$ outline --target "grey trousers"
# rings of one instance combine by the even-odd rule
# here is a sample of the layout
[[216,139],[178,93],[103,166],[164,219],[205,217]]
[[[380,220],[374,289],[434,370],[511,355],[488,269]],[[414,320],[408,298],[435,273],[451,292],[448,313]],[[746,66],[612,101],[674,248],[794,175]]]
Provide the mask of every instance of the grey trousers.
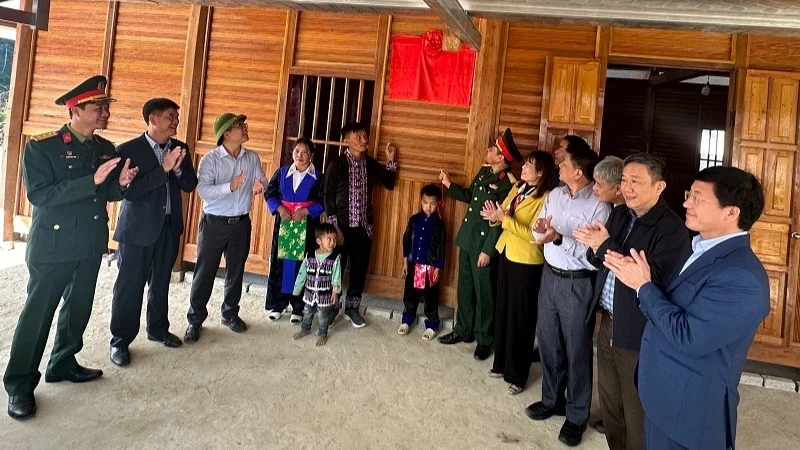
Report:
[[543,373],[542,394],[542,403],[551,408],[564,401],[564,392],[566,388],[566,419],[577,425],[582,426],[587,424],[590,412],[592,391],[593,352],[592,341],[594,321],[589,324],[585,322],[592,300],[594,277],[576,278],[563,278],[555,275],[547,264],[544,269],[539,294],[538,328],[539,348]]

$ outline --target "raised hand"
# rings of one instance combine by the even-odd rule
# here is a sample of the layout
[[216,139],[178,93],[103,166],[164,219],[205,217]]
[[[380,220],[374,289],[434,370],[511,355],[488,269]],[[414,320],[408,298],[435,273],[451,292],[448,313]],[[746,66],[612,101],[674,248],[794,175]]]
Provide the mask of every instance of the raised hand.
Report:
[[236,191],[243,185],[246,180],[246,178],[242,171],[240,170],[239,174],[233,177],[233,178],[230,183],[230,188],[231,192],[235,192]]
[[440,169],[439,178],[440,182],[446,187],[449,188],[451,184],[450,176],[448,172],[444,169]]
[[505,215],[501,205],[497,202],[493,202],[489,200],[487,200],[484,205],[480,213],[480,214],[485,220],[489,220],[491,222],[497,222],[502,221]]
[[547,216],[541,223],[539,220],[535,221],[532,227],[532,231],[542,236],[533,240],[532,243],[539,245],[541,245],[552,242],[557,239],[559,235],[557,231],[551,226],[552,216]]
[[184,158],[187,154],[187,150],[185,148],[181,147],[177,147],[173,150],[177,151],[180,150],[180,154],[177,159],[172,169],[175,173],[179,173],[181,170],[181,164]]
[[169,173],[172,169],[173,170],[179,160],[182,159],[182,148],[178,147],[168,151],[164,157],[162,164],[162,168],[165,173]]
[[94,185],[98,186],[103,183],[111,172],[115,169],[121,158],[116,157],[100,165],[94,174]]
[[387,143],[386,149],[385,149],[387,160],[388,161],[395,161],[396,159],[397,148],[391,143]]
[[577,241],[591,248],[595,252],[597,252],[599,248],[610,236],[605,226],[598,221],[593,222],[575,230],[573,234]]
[[127,187],[134,179],[138,173],[139,169],[138,167],[130,168],[130,159],[126,159],[124,165],[120,174],[118,182],[121,187]]

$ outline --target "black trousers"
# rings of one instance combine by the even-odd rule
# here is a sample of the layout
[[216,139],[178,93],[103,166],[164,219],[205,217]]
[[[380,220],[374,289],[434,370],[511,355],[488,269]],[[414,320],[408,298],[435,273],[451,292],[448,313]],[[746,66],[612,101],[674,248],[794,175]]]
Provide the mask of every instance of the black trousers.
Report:
[[148,335],[160,337],[166,334],[169,328],[168,311],[168,296],[171,271],[177,257],[179,237],[174,235],[170,219],[166,218],[158,238],[154,244],[149,246],[142,246],[120,243],[117,250],[119,274],[114,285],[110,329],[112,334],[111,347],[127,347],[138,335],[145,283],[148,285],[148,296],[146,321]]
[[234,219],[228,220],[218,216],[210,216],[204,214],[200,222],[196,265],[190,292],[190,304],[187,316],[188,323],[192,325],[201,325],[208,316],[207,305],[211,296],[215,277],[223,254],[226,262],[226,271],[223,302],[221,306],[221,317],[227,319],[232,319],[238,316],[246,261],[249,253],[251,238],[251,220],[248,216],[235,223],[228,223]]
[[356,309],[360,307],[361,299],[365,285],[371,252],[371,248],[372,240],[367,233],[366,229],[362,227],[352,228],[346,226],[341,228],[345,240],[344,245],[340,247],[341,251],[341,266],[343,271],[349,260],[349,284],[346,296],[346,309]]
[[438,331],[439,325],[439,317],[438,312],[440,296],[440,282],[430,286],[430,280],[426,275],[426,283],[424,289],[418,289],[414,287],[414,271],[416,263],[406,261],[407,267],[407,275],[405,280],[403,301],[404,305],[404,310],[402,318],[402,322],[412,326],[415,321],[420,298],[424,298],[424,312],[426,319],[425,326]]
[[541,282],[543,264],[526,264],[511,262],[504,253],[500,254],[498,266],[497,292],[494,317],[495,331],[493,372],[504,373],[504,381],[516,386],[526,387],[533,357],[538,311],[538,293]]

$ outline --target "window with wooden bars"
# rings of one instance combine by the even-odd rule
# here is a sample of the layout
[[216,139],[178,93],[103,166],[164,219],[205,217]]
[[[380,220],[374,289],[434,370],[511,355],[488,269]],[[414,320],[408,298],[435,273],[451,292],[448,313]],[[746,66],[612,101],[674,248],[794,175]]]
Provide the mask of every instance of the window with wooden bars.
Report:
[[369,127],[372,115],[374,86],[374,81],[356,79],[307,75],[291,75],[289,82],[285,135],[281,159],[281,165],[291,164],[292,145],[299,136],[311,139],[316,148],[313,158],[314,166],[324,171],[336,155],[340,154],[347,147],[342,143],[341,129],[347,122],[358,121]]
[[701,139],[699,151],[699,171],[709,167],[719,166],[723,165],[725,142],[725,130],[703,129],[701,135]]

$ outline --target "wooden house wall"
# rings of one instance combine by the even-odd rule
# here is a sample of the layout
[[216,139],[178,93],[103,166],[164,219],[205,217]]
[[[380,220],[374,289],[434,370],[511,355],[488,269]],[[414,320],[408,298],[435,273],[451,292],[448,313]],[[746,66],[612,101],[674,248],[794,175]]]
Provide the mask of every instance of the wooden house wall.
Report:
[[[592,69],[595,60],[601,67],[596,92],[590,94],[594,138],[599,137],[605,91],[605,63],[616,63],[729,70],[734,76],[730,105],[736,93],[737,127],[731,158],[734,164],[755,169],[767,184],[770,211],[753,231],[754,247],[764,259],[772,280],[773,312],[761,330],[753,356],[800,366],[800,315],[797,310],[797,274],[798,240],[788,240],[788,230],[798,228],[798,198],[791,196],[797,183],[797,90],[800,68],[800,39],[642,29],[600,28],[586,25],[546,26],[476,19],[485,41],[478,60],[471,108],[389,99],[384,91],[392,69],[386,66],[391,35],[414,34],[445,26],[435,17],[418,16],[343,15],[279,10],[121,4],[71,0],[52,1],[50,31],[33,33],[32,56],[23,80],[15,80],[27,92],[25,112],[17,126],[28,136],[57,128],[66,120],[66,112],[51,101],[91,73],[109,74],[111,93],[120,100],[112,108],[110,127],[104,134],[118,143],[143,131],[139,109],[144,99],[167,95],[183,106],[179,136],[192,146],[194,161],[214,147],[213,120],[226,109],[249,115],[251,141],[248,145],[259,154],[268,175],[277,167],[283,136],[284,101],[289,73],[375,79],[371,153],[381,161],[387,141],[399,146],[399,179],[395,191],[375,190],[376,232],[367,291],[399,298],[401,290],[400,238],[407,217],[418,209],[418,192],[423,183],[436,180],[439,167],[447,168],[457,182],[465,182],[474,174],[489,135],[510,125],[524,153],[537,148],[549,148],[554,138],[541,126],[550,110],[559,107],[548,83],[548,60]],[[249,271],[266,274],[271,220],[260,201],[256,203]],[[196,195],[190,196],[183,260],[194,261],[200,205]],[[448,249],[443,297],[444,304],[455,305],[456,248]],[[17,203],[9,210],[24,222],[30,213],[18,171],[9,175],[17,182]],[[445,214],[451,239],[455,235],[464,206],[448,201]],[[18,139],[10,145],[10,152],[19,159],[26,139]],[[81,49],[75,49],[74,34],[81,33]]]

